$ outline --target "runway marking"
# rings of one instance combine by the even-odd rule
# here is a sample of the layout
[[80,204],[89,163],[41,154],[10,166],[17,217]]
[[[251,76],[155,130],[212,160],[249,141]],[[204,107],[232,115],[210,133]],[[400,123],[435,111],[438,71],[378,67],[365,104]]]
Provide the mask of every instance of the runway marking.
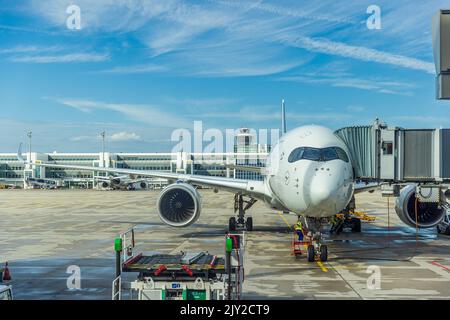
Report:
[[278,214],[285,223],[289,228],[290,229],[292,230],[292,227],[289,223],[281,212],[277,212]]
[[336,273],[349,288],[360,298],[358,299],[364,300],[364,299],[354,287],[348,282],[336,268],[336,267],[331,264],[329,264],[331,269],[336,272]]
[[439,263],[435,261],[434,261],[430,263],[436,266],[440,267],[445,270],[450,271],[450,268]]
[[411,261],[424,268],[425,269],[427,269],[443,277],[448,280],[450,280],[450,273],[446,270],[441,267],[429,262],[430,261],[425,261],[419,258],[412,258]]
[[322,262],[323,261],[316,261],[318,266],[320,267],[323,272],[328,272],[328,270],[324,265]]

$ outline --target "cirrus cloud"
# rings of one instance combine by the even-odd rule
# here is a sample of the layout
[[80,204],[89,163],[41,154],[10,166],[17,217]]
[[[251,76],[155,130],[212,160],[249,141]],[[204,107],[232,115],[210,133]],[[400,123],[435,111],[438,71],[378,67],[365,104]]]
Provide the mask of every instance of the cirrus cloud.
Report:
[[115,133],[111,135],[110,140],[114,142],[133,141],[140,141],[141,139],[141,137],[137,134],[133,132],[129,132],[124,131],[116,133]]

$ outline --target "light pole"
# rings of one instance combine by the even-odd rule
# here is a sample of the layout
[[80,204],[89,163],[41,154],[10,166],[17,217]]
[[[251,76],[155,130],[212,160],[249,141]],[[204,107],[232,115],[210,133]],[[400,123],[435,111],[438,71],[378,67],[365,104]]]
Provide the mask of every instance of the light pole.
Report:
[[102,133],[101,131],[102,143],[102,167],[105,167],[105,136],[106,134],[104,130]]
[[27,135],[29,139],[29,151],[28,162],[31,162],[31,143],[32,135],[32,131],[29,131],[27,134]]

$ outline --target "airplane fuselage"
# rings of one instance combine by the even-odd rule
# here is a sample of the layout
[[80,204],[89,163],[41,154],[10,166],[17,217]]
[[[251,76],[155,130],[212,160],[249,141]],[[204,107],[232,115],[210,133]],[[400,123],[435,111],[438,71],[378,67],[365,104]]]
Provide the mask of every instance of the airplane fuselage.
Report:
[[340,212],[348,205],[354,193],[353,170],[346,145],[330,130],[324,127],[311,125],[300,127],[288,132],[280,138],[279,143],[275,145],[269,157],[266,179],[266,183],[270,189],[274,200],[287,210],[297,214],[315,218],[328,217]]

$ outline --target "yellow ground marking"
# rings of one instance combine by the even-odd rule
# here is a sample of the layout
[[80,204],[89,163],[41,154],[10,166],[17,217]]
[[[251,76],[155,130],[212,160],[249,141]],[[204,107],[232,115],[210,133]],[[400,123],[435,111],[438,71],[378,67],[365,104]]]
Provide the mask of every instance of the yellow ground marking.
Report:
[[316,261],[318,266],[320,267],[323,272],[328,272],[328,270],[324,265],[322,262],[323,261]]
[[292,227],[289,223],[281,212],[277,212],[278,214],[285,223],[291,230],[292,228]]

